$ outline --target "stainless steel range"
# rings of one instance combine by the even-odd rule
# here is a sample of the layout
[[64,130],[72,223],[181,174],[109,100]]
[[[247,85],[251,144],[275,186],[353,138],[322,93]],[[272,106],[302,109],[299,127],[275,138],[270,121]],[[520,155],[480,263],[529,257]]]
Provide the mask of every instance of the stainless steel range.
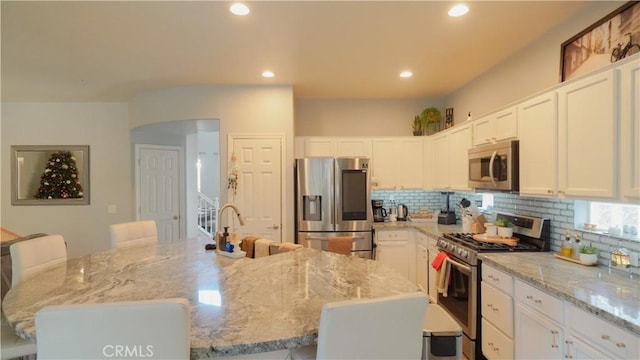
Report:
[[447,253],[451,264],[450,279],[445,292],[438,293],[438,303],[451,314],[463,329],[463,354],[470,359],[482,359],[481,348],[480,314],[481,302],[480,283],[481,279],[479,253],[488,252],[537,252],[550,250],[550,220],[536,217],[498,213],[496,218],[503,219],[514,225],[514,237],[519,240],[517,244],[513,246],[501,243],[494,243],[475,240],[473,234],[461,233],[447,233],[437,240],[438,251]]

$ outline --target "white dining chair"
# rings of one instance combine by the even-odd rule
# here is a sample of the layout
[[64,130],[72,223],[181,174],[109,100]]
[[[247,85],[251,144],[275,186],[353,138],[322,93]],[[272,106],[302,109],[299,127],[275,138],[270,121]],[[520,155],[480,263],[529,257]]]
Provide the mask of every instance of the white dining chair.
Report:
[[142,221],[138,221],[115,224],[110,225],[110,236],[112,249],[120,248],[144,244],[147,243],[157,242],[157,229],[156,222],[152,220],[144,220]]
[[[9,248],[11,259],[12,278],[11,283],[12,287],[52,267],[66,262],[67,258],[66,245],[64,238],[60,235],[48,235],[14,243]],[[22,357],[31,357],[36,354],[37,348],[34,342],[20,338],[9,325],[6,319],[2,316],[0,360]]]
[[31,341],[23,339],[16,335],[13,329],[9,325],[3,315],[0,333],[1,337],[0,354],[0,360],[5,360],[23,357],[35,357],[37,349],[36,344]]
[[35,322],[38,355],[38,360],[57,359],[96,359],[119,358],[190,359],[190,306],[187,298],[164,299],[106,303],[62,305],[45,307],[36,313]]
[[309,346],[291,350],[289,358],[296,359],[420,359],[422,352],[424,316],[426,312],[428,301],[426,294],[418,292],[373,299],[359,299],[334,302],[325,304],[321,313],[317,346]]
[[66,244],[62,235],[48,235],[12,244],[10,247],[10,252],[12,264],[12,287],[23,281],[35,276],[40,273],[62,263],[66,263],[67,257]]

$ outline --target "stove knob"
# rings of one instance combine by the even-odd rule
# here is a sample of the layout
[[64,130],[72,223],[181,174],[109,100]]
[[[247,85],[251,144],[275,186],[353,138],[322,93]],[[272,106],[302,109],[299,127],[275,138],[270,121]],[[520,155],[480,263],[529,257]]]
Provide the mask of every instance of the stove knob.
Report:
[[464,250],[461,250],[459,254],[461,257],[466,259],[468,256],[468,251]]

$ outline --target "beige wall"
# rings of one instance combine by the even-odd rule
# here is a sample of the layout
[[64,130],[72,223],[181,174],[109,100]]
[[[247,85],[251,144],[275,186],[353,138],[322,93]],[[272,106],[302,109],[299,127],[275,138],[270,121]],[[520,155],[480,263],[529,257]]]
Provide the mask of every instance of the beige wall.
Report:
[[[291,86],[194,86],[150,92],[139,95],[130,103],[131,127],[176,120],[201,119],[220,119],[220,164],[221,184],[226,187],[220,191],[222,204],[226,203],[227,150],[228,134],[254,134],[259,133],[284,134],[286,141],[285,148],[287,161],[284,165],[286,170],[285,178],[286,192],[285,204],[293,204],[293,94]],[[287,219],[293,219],[293,207],[287,207],[283,224],[285,230],[284,239],[288,239],[293,232],[293,222],[287,222]]]
[[295,136],[379,136],[383,135],[402,136],[408,136],[412,135],[411,125],[415,115],[419,114],[424,109],[431,106],[443,108],[443,98],[418,98],[414,99],[296,99],[295,104]]
[[558,84],[560,80],[560,52],[561,44],[622,5],[625,1],[594,1],[590,6],[569,21],[547,33],[522,50],[444,98],[446,107],[454,107],[456,124],[466,120],[466,116],[459,116],[472,111],[474,119],[494,111]]
[[[40,232],[63,235],[68,244],[68,255],[73,257],[109,248],[109,224],[132,218],[132,197],[129,142],[128,107],[126,103],[2,103],[2,129],[1,127],[2,149],[1,189],[2,197],[2,226],[22,235]],[[56,145],[90,145],[90,204],[69,206],[11,206],[10,145]],[[107,214],[107,205],[117,205],[117,214]]]

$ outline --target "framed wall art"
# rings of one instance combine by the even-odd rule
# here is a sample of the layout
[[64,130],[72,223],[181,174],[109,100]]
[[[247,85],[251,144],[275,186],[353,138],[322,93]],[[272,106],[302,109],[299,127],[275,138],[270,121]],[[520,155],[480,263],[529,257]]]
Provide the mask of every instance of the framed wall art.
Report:
[[640,1],[629,1],[614,11],[565,42],[561,46],[560,82],[562,82],[593,71],[612,63],[640,52]]
[[89,145],[15,145],[11,147],[12,155],[11,173],[12,177],[12,205],[86,205],[90,204],[89,171]]

